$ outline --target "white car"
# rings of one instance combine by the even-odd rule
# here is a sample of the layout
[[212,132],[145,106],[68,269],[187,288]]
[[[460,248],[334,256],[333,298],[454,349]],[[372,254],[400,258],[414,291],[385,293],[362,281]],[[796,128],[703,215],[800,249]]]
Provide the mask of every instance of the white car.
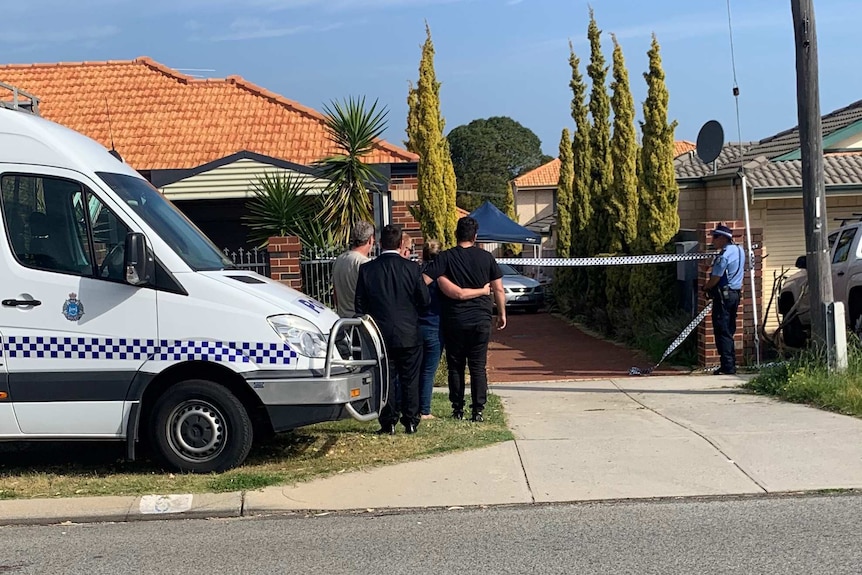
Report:
[[[862,230],[862,222],[844,225],[829,235],[828,239],[833,287],[833,300],[844,303],[847,326],[858,334],[862,334]],[[778,300],[778,312],[782,317],[784,342],[791,347],[802,347],[809,337],[811,320],[807,286],[806,257],[801,255],[797,260],[796,267],[800,270],[788,278],[782,285]]]
[[536,280],[521,274],[511,266],[507,264],[498,264],[504,276],[502,280],[506,299],[506,309],[523,309],[530,313],[536,313],[544,304],[544,287]]

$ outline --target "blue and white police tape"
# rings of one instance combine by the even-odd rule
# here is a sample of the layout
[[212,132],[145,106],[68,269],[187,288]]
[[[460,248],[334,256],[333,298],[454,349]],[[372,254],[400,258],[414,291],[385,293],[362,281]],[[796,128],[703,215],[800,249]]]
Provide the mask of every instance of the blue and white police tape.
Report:
[[519,266],[554,267],[580,267],[653,264],[703,260],[715,257],[720,252],[699,252],[686,254],[663,254],[582,258],[498,258],[497,263]]
[[629,372],[629,375],[646,375],[650,374],[661,365],[662,362],[680,346],[706,317],[712,308],[712,302],[709,302],[701,312],[690,323],[669,346],[665,351],[659,362],[654,366],[642,370],[636,367],[632,367]]

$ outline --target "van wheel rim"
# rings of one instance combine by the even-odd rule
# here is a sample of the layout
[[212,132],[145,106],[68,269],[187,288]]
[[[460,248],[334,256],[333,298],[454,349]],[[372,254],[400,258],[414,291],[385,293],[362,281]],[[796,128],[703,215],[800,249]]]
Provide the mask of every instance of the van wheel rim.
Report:
[[224,417],[216,407],[209,403],[201,400],[191,400],[178,405],[171,413],[167,423],[167,434],[171,448],[177,455],[187,461],[197,463],[207,462],[217,457],[224,449],[226,443],[227,431],[224,422]]

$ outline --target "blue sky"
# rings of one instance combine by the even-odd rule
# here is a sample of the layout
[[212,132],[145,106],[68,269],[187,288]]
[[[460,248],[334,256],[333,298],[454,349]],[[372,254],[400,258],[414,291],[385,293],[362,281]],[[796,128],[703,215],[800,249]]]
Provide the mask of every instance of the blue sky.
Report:
[[[378,99],[391,110],[387,139],[399,144],[404,140],[407,82],[416,77],[426,18],[431,27],[437,52],[436,67],[447,130],[474,119],[499,115],[510,116],[539,134],[545,152],[556,156],[561,128],[571,127],[568,52],[570,38],[583,62],[589,58],[586,36],[588,2],[579,0],[42,0],[35,3],[4,1],[0,14],[0,61],[15,63],[131,59],[144,54],[172,68],[208,70],[187,72],[212,77],[239,76],[319,110],[329,100],[356,94]],[[737,139],[726,0],[592,0],[609,62],[612,46],[609,34],[615,32],[624,50],[638,108],[645,95],[643,72],[652,31],[659,36],[669,88],[671,116],[679,121],[676,138],[695,140],[701,124],[713,118],[723,123],[728,141]],[[760,139],[796,124],[794,40],[789,0],[731,0],[741,111],[741,135],[744,140]],[[856,36],[862,27],[862,12],[858,0],[815,0],[820,52],[821,107],[824,113],[862,98],[862,75],[858,71]]]

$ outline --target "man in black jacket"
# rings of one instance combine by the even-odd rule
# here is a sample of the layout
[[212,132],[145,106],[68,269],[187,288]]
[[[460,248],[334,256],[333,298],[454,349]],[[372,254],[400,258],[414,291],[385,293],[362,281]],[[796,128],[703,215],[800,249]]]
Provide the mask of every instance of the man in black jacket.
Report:
[[[421,311],[430,304],[430,296],[418,265],[402,257],[400,250],[404,247],[401,228],[388,224],[381,230],[381,246],[384,251],[377,258],[360,266],[355,298],[355,308],[357,315],[367,314],[372,316],[381,330],[389,359],[390,385],[389,400],[381,412],[379,419],[381,425],[380,434],[394,434],[399,417],[407,433],[415,433],[420,420],[419,379],[422,356],[422,340],[419,328],[419,316]],[[396,378],[400,389],[395,388]]]

